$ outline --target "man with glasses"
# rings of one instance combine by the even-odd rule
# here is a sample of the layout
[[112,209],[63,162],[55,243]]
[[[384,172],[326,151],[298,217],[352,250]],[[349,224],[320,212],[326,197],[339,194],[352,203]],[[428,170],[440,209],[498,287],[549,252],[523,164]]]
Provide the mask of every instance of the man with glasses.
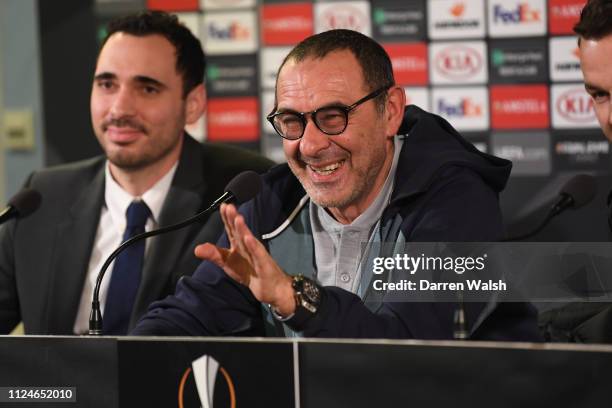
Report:
[[[365,261],[361,246],[384,242],[429,241],[491,241],[502,237],[502,224],[497,198],[509,175],[511,163],[479,152],[442,119],[412,106],[405,108],[405,90],[395,85],[390,59],[382,47],[367,36],[348,30],[334,30],[312,36],[296,46],[283,61],[277,77],[275,108],[268,118],[283,141],[287,164],[272,169],[265,178],[262,193],[239,209],[225,204],[220,211],[227,231],[217,245],[203,244],[196,248],[196,255],[205,260],[191,278],[182,279],[174,296],[154,304],[132,334],[189,335],[298,335],[314,337],[453,339],[455,303],[428,303],[384,302],[372,295],[370,282],[361,272],[360,265]],[[466,304],[468,337],[472,339],[532,340],[537,338],[534,314],[524,304]]]

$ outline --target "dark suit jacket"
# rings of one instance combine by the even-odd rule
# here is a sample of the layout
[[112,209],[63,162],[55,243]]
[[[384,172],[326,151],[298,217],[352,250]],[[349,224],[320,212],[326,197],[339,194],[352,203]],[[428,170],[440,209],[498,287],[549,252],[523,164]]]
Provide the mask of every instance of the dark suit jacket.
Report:
[[[20,320],[24,322],[25,332],[29,334],[71,334],[74,325],[104,199],[104,156],[43,170],[31,175],[25,184],[41,192],[43,199],[41,206],[34,214],[21,220],[8,222],[0,228],[0,333],[9,333]],[[262,173],[270,167],[272,162],[253,153],[227,146],[197,143],[191,136],[186,136],[176,173],[160,214],[159,225],[166,226],[183,220],[206,208],[221,194],[228,181],[240,172],[249,169]],[[216,242],[221,232],[222,224],[216,212],[206,223],[198,223],[183,229],[152,238],[143,269],[142,278],[130,322],[130,329],[144,312],[150,303],[172,293],[179,278],[192,273],[200,262],[193,254],[194,245],[208,241]]]

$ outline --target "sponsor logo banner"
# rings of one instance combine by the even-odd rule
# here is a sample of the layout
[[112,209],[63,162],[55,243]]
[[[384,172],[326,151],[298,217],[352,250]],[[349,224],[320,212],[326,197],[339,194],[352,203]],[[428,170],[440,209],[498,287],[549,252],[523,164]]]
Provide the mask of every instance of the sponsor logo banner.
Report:
[[187,124],[184,129],[193,137],[198,141],[202,142],[206,140],[206,116],[204,113],[196,122],[192,124]]
[[181,13],[175,13],[179,19],[179,21],[187,27],[192,33],[196,38],[201,38],[200,23],[200,17],[198,13],[183,12]]
[[431,43],[429,48],[430,62],[430,76],[432,84],[464,84],[483,83],[487,81],[487,70],[486,45],[484,41],[473,41],[471,42],[449,42]]
[[581,10],[586,2],[586,0],[549,0],[549,28],[550,34],[558,35],[569,34],[573,34],[573,26],[578,22]]
[[295,4],[269,5],[263,5],[261,9],[262,31],[262,41],[264,45],[292,45],[296,44],[305,38],[313,34],[313,9],[312,3],[297,3]]
[[378,1],[372,1],[372,26],[374,38],[383,42],[424,40],[426,37],[425,14],[425,0],[416,0],[409,2],[398,2],[395,0],[380,0]]
[[406,96],[406,105],[415,105],[419,107],[424,110],[429,111],[431,110],[430,103],[430,92],[428,88],[422,87],[405,87],[404,89]]
[[553,150],[556,170],[582,170],[603,171],[608,172],[610,168],[610,144],[605,138],[600,130],[586,131],[581,131],[579,135],[574,131],[553,131]]
[[550,136],[548,132],[541,131],[539,132],[506,132],[502,133],[494,132],[491,136],[491,142],[492,154],[513,161],[513,166],[511,176],[545,176],[551,174],[552,164],[550,149]]
[[554,128],[598,128],[599,126],[595,112],[593,99],[585,90],[582,83],[566,84],[568,85],[553,84],[551,88],[552,122]]
[[370,3],[366,1],[349,1],[347,2],[319,3],[315,3],[314,7],[315,15],[315,29],[316,33],[340,28],[354,30],[371,37]]
[[550,76],[553,81],[580,81],[583,79],[578,52],[577,37],[558,37],[554,38],[550,38]]
[[546,4],[545,0],[490,0],[488,3],[488,17],[489,35],[492,37],[519,37],[537,35],[544,35],[546,32]]
[[389,55],[392,63],[394,75],[397,84],[402,85],[427,85],[428,81],[427,52],[427,45],[424,43],[412,43],[408,44],[387,44],[383,46]]
[[538,82],[545,82],[548,80],[547,45],[545,39],[526,39],[519,41],[502,39],[504,40],[492,40],[489,45],[489,54],[490,82],[495,83]]
[[261,84],[264,89],[274,89],[275,87],[277,71],[286,55],[288,54],[292,47],[264,47],[261,51]]
[[271,124],[267,121],[266,116],[271,112],[274,107],[274,90],[265,90],[262,94],[261,100],[262,105],[261,116],[262,130],[261,147],[264,155],[278,163],[281,163],[286,161],[284,154],[282,142],[282,138],[276,133]]
[[489,126],[489,109],[488,96],[486,87],[482,86],[480,87],[469,87],[435,88],[432,89],[432,111],[448,120],[456,129],[470,131],[487,130]]
[[491,97],[491,122],[494,129],[534,129],[549,128],[548,87],[544,85],[498,85],[490,87]]
[[485,34],[485,11],[484,0],[429,0],[428,26],[430,39],[477,38],[482,38]]
[[254,7],[256,4],[256,0],[200,0],[200,5],[202,10],[221,9],[226,9],[243,8]]
[[261,113],[262,133],[271,135],[275,135],[276,137],[280,138],[270,123],[267,119],[267,115],[271,113],[274,108],[274,101],[275,97],[274,90],[266,90],[262,92],[261,101]]
[[153,10],[176,11],[197,11],[199,7],[198,0],[147,0],[146,3],[147,9]]
[[484,153],[489,153],[489,137],[488,133],[482,132],[462,132],[462,136],[475,146],[478,150]]
[[257,80],[257,59],[255,55],[242,55],[238,56],[208,57],[207,62],[206,79],[208,95],[212,97],[235,96],[245,96],[256,95],[258,91]]
[[203,18],[202,31],[202,35],[204,36],[203,47],[208,55],[239,54],[252,53],[256,52],[258,47],[257,36],[256,13],[253,11],[242,11],[238,12],[217,12],[205,14]]
[[207,136],[209,141],[241,142],[246,141],[256,141],[259,137],[259,117],[258,102],[256,97],[238,97],[236,98],[212,98],[208,100],[207,115]]

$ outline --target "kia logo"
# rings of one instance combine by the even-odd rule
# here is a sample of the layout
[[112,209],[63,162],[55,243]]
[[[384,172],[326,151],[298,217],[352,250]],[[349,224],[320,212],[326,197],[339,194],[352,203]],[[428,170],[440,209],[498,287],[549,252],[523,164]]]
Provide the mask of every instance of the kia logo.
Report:
[[322,15],[322,19],[325,23],[324,30],[335,29],[348,29],[356,31],[362,31],[365,29],[367,20],[365,15],[358,9],[350,6],[346,6],[342,7],[334,7],[328,10]]
[[457,80],[467,79],[476,74],[483,66],[483,59],[474,49],[464,46],[450,46],[443,49],[436,55],[434,64],[437,71],[442,75],[450,79]]
[[593,121],[595,117],[593,102],[592,98],[581,89],[573,89],[560,94],[556,101],[556,108],[558,113],[567,120],[572,122],[583,123]]

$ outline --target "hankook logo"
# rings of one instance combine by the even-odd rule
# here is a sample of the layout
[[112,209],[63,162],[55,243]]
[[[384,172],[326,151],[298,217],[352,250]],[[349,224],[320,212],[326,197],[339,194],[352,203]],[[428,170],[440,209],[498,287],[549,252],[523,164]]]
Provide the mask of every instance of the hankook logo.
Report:
[[457,80],[461,80],[466,79],[476,74],[482,67],[483,61],[480,55],[473,49],[463,46],[451,46],[443,49],[436,54],[434,64],[437,71],[442,75],[450,79]]
[[569,121],[578,123],[591,122],[595,116],[593,102],[592,98],[581,89],[576,89],[563,92],[558,98],[555,105],[559,114]]
[[202,408],[214,408],[214,394],[218,379],[222,378],[222,380],[225,384],[226,391],[229,395],[229,404],[230,408],[236,408],[236,394],[233,381],[227,370],[223,367],[212,357],[207,355],[204,355],[192,362],[192,367],[187,368],[180,379],[178,393],[178,402],[179,408],[184,408],[184,398],[185,390],[189,385],[189,381],[192,374]]

